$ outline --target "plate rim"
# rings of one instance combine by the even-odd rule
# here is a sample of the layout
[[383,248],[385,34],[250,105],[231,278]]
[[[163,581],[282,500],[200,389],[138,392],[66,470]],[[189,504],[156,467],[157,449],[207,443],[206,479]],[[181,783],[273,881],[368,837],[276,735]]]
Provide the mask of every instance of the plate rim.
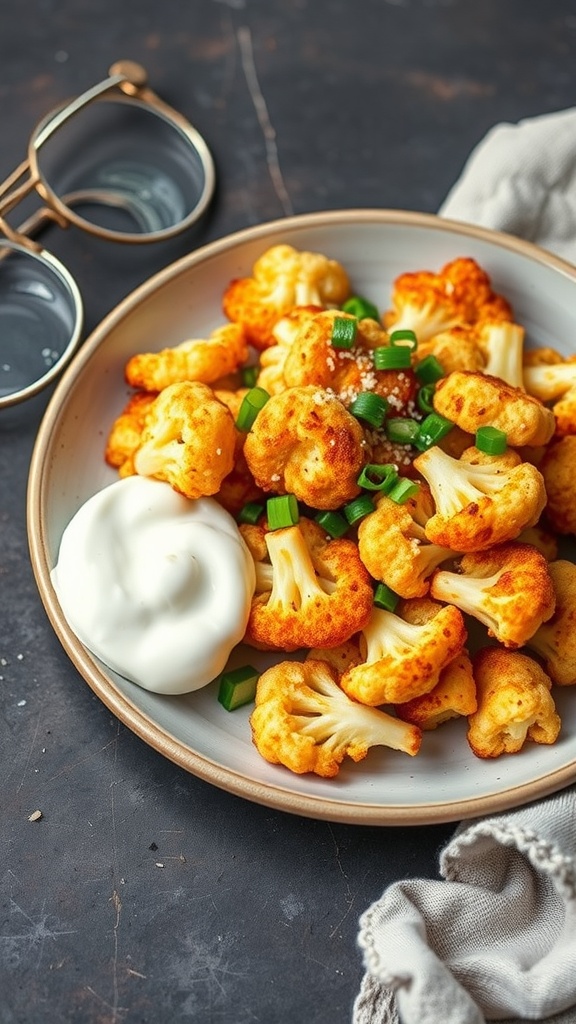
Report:
[[257,224],[234,232],[199,247],[155,273],[121,300],[90,333],[61,377],[46,408],[37,433],[29,465],[26,501],[26,523],[30,558],[38,591],[54,632],[80,675],[109,710],[140,739],[174,764],[222,790],[264,806],[318,820],[361,825],[378,826],[439,824],[501,812],[550,795],[576,780],[576,759],[533,780],[496,792],[449,802],[445,800],[393,805],[365,803],[295,792],[288,787],[252,779],[199,753],[154,721],[121,692],[78,640],[64,620],[50,579],[43,500],[48,486],[50,438],[75,381],[91,357],[112,330],[142,302],[194,266],[245,243],[262,240],[283,230],[366,224],[397,225],[430,228],[488,242],[560,271],[576,282],[576,267],[530,242],[502,232],[432,214],[397,209],[349,208],[296,215]]

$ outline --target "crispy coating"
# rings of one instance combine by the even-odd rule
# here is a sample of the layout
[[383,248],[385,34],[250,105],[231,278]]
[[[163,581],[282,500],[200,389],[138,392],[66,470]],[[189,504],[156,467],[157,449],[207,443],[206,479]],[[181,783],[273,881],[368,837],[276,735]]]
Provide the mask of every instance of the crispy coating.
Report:
[[[263,533],[270,564],[256,560],[256,588],[246,632],[246,641],[261,649],[276,649],[292,651],[302,648],[331,648],[346,642],[365,625],[371,614],[373,594],[370,578],[359,557],[356,545],[349,539],[331,540],[315,522],[302,518],[297,526]],[[253,556],[260,553],[261,525],[241,531]]]
[[253,741],[262,757],[273,764],[282,764],[296,774],[313,773],[328,779],[337,776],[345,756],[357,762],[365,758],[371,746],[382,745],[414,756],[420,748],[421,733],[418,728],[403,722],[382,711],[362,706],[348,698],[337,684],[335,671],[324,661],[310,660],[304,663],[285,661],[267,670],[258,680],[255,708],[250,718]]
[[252,276],[232,280],[224,292],[223,309],[226,316],[232,321],[243,325],[250,343],[260,351],[274,343],[272,330],[276,322],[295,306],[315,305],[322,307],[341,305],[350,294],[350,285],[346,271],[340,263],[323,254],[297,250],[288,244],[278,244],[266,250],[253,265]]
[[242,327],[236,324],[227,324],[214,330],[207,339],[190,339],[175,347],[167,348],[155,353],[140,353],[133,356],[125,366],[125,378],[130,385],[149,391],[160,391],[171,384],[189,380],[210,384],[233,372],[246,360],[248,353],[247,341]]
[[553,530],[562,535],[576,534],[576,436],[566,436],[549,446],[539,465],[544,480],[547,496],[545,515],[547,521]]
[[414,598],[424,596],[429,590],[429,578],[438,565],[455,555],[452,550],[429,542],[422,525],[416,521],[416,502],[414,498],[401,505],[384,495],[379,501],[376,510],[362,519],[358,528],[358,544],[360,556],[365,566],[374,578],[383,582],[403,598]]
[[[246,434],[236,430],[233,468],[222,481],[220,488],[215,497],[222,506],[235,517],[247,503],[263,501],[263,492],[256,484],[245,460],[243,449]],[[229,408],[235,422],[237,417],[242,401],[249,389],[243,388],[234,391],[226,389],[214,388],[214,394],[216,398]]]
[[259,413],[245,442],[244,453],[249,468],[258,486],[267,492],[294,493],[299,500],[316,509],[335,509],[356,496],[360,490],[356,482],[365,460],[364,437],[362,427],[337,398],[314,386],[289,389],[270,398]]
[[480,426],[489,425],[501,430],[506,434],[509,445],[513,447],[546,445],[554,435],[555,421],[553,412],[532,396],[500,379],[481,372],[456,371],[438,381],[434,396],[434,410],[456,424],[467,433],[474,434]]
[[524,367],[524,380],[527,391],[542,401],[551,404],[556,423],[555,434],[559,437],[576,434],[576,357],[572,356],[567,359],[558,356],[555,362],[545,362],[542,356],[542,362]]
[[528,646],[543,659],[546,671],[554,683],[563,686],[576,685],[576,564],[564,559],[558,559],[548,564],[556,598],[556,607],[553,616],[536,631],[528,641]]
[[260,352],[259,360],[260,370],[256,383],[271,395],[281,393],[287,386],[284,374],[284,364],[293,343],[301,330],[313,315],[323,311],[319,306],[310,305],[293,308],[274,325],[271,332],[272,336],[272,342],[269,347]]
[[402,720],[410,722],[425,731],[433,730],[446,721],[456,717],[467,717],[477,710],[476,684],[474,678],[471,660],[467,651],[463,650],[441,671],[438,683],[430,692],[405,703],[395,705],[395,712]]
[[486,551],[470,553],[461,558],[458,572],[439,570],[432,578],[430,594],[436,599],[452,603],[487,626],[489,635],[500,641],[505,647],[516,648],[525,645],[542,623],[549,620],[554,613],[556,597],[546,558],[534,547],[516,542],[496,546]]
[[108,464],[118,469],[120,478],[136,474],[134,466],[133,457],[140,444],[147,414],[156,397],[156,393],[142,392],[137,392],[132,395],[121,413],[114,422],[108,436],[105,449],[105,459]]
[[522,653],[503,650],[496,647],[487,647],[478,652],[473,659],[473,669],[477,687],[478,709],[469,719],[468,741],[473,752],[478,758],[495,758],[504,753],[518,753],[528,739],[541,744],[553,744],[559,735],[561,724],[551,693],[551,680],[535,661]]
[[434,616],[421,623],[413,624],[396,614],[374,607],[369,622],[361,631],[361,649],[364,654],[364,662],[348,669],[341,678],[342,687],[348,695],[361,702],[373,706],[406,702],[431,691],[438,682],[442,669],[463,650],[467,635],[463,617],[457,607],[436,605]]
[[543,476],[532,464],[522,462],[518,454],[508,449],[502,456],[486,457],[475,448],[467,449],[460,459],[453,459],[435,445],[414,459],[414,466],[428,482],[436,507],[435,513],[426,523],[425,532],[430,542],[462,552],[486,550],[496,544],[515,539],[526,528],[537,524],[546,503],[546,495]]
[[220,488],[222,481],[233,468],[236,434],[234,420],[228,408],[216,399],[211,388],[199,382],[180,382],[164,388],[149,408],[140,445],[133,456],[136,473],[168,482],[174,489],[192,499],[216,494]]
[[418,363],[429,355],[434,355],[441,365],[445,374],[460,370],[474,371],[483,369],[485,359],[478,341],[478,333],[476,325],[457,325],[451,328],[441,331],[425,341],[419,341],[416,355]]

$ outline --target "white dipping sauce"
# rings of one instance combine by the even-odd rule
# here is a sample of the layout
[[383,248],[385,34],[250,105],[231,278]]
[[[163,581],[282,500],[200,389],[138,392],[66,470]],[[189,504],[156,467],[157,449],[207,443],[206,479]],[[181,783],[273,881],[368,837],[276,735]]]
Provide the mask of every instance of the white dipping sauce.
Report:
[[63,533],[56,567],[52,570],[51,579],[66,620],[80,641],[111,669],[148,690],[166,694],[187,693],[207,684],[224,669],[232,648],[243,639],[255,586],[254,562],[232,517],[213,498],[190,500],[175,492],[169,484],[133,475],[113,483],[94,495],[80,508]]

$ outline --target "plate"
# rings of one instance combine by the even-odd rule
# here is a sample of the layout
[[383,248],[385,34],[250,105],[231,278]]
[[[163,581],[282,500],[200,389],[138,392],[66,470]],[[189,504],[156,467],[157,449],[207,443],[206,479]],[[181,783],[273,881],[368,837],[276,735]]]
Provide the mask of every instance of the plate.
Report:
[[[549,345],[566,353],[576,334],[576,269],[533,246],[511,237],[418,213],[363,209],[310,214],[256,226],[205,246],[164,269],[126,298],[89,337],[59,383],[42,421],[31,462],[28,497],[28,530],[32,564],[41,597],[56,634],[82,677],[111,711],[142,740],[179,766],[216,786],[263,805],[314,818],[367,825],[398,825],[446,822],[500,811],[559,790],[576,778],[576,696],[567,688],[554,690],[564,729],[554,746],[527,744],[521,752],[491,761],[477,760],[468,749],[465,720],[454,720],[426,734],[418,757],[373,747],[364,762],[344,764],[335,780],[296,775],[262,760],[251,743],[247,708],[228,713],[217,703],[215,683],[190,695],[167,697],[148,692],[114,674],[84,649],[67,626],[49,579],[64,528],[85,499],[118,477],[103,461],[105,436],[128,397],[122,369],[131,354],[177,344],[190,336],[205,336],[224,321],[221,306],[222,292],[231,278],[248,275],[257,257],[269,246],[283,241],[300,249],[322,252],[346,265],[354,290],[386,309],[394,277],[404,270],[437,269],[456,256],[472,256],[489,272],[495,288],[509,299],[532,344]],[[234,665],[254,660],[255,652],[234,651]],[[258,667],[270,664],[274,657],[257,655]]]

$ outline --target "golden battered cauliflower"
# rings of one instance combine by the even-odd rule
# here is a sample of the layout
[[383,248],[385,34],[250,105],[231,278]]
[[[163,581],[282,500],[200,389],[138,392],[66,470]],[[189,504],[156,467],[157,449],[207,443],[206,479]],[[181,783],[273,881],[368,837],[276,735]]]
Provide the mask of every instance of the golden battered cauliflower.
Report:
[[418,340],[418,347],[416,353],[417,363],[421,362],[425,358],[432,355],[436,357],[446,375],[456,370],[482,370],[485,362],[485,358],[478,343],[478,333],[476,325],[454,326],[442,331],[425,341]]
[[339,306],[348,298],[350,291],[348,275],[340,263],[320,253],[300,251],[287,244],[278,244],[265,251],[254,264],[251,277],[233,279],[224,292],[223,309],[226,316],[232,321],[243,325],[250,343],[258,350],[263,350],[273,343],[272,329],[275,323],[295,306],[315,305],[320,307]]
[[430,692],[402,704],[395,705],[395,711],[398,717],[415,725],[425,731],[433,730],[444,722],[456,717],[467,717],[477,710],[476,688],[471,661],[468,651],[464,650],[441,671],[438,683]]
[[315,386],[290,388],[270,398],[258,414],[244,445],[244,454],[249,468],[258,486],[267,492],[294,493],[299,500],[316,509],[334,509],[355,497],[361,491],[356,481],[365,461],[364,433],[359,423],[336,397]]
[[147,414],[157,395],[153,393],[139,391],[131,396],[121,413],[114,422],[108,436],[105,448],[105,460],[111,466],[118,469],[120,478],[136,474],[133,461],[133,457],[141,442],[141,436],[144,429]]
[[236,429],[232,415],[227,407],[216,399],[211,388],[199,382],[180,382],[163,389],[149,408],[140,444],[134,455],[134,466],[136,473],[168,482],[175,490],[192,499],[216,494],[220,488],[222,481],[233,468],[236,437]]
[[546,671],[554,683],[563,686],[576,685],[576,564],[564,559],[559,559],[549,563],[549,571],[552,581],[556,598],[556,607],[553,616],[545,623],[538,628],[528,641],[528,646],[543,659]]
[[365,758],[370,748],[379,745],[402,751],[412,756],[418,753],[421,741],[421,730],[381,711],[363,706],[348,698],[337,684],[335,673],[326,662],[310,660],[304,663],[285,661],[267,670],[259,677],[256,693],[256,706],[250,718],[253,742],[263,758],[271,763],[283,765],[295,773],[314,773],[327,779],[336,776],[346,755],[356,762]]
[[[234,518],[248,502],[262,502],[264,493],[257,486],[247,466],[243,451],[245,436],[243,432],[237,430],[234,454],[234,464],[232,469],[222,481],[219,491],[214,496],[218,501]],[[214,387],[214,394],[216,398],[228,407],[235,421],[243,400],[249,389],[244,388],[234,391]]]
[[524,391],[523,360],[525,329],[520,325],[510,321],[499,320],[481,323],[478,328],[477,337],[479,347],[484,357],[484,365],[481,370],[486,375],[498,378],[514,388]]
[[125,377],[128,384],[149,391],[160,391],[171,384],[189,380],[210,384],[237,370],[248,357],[248,344],[242,327],[236,324],[227,324],[214,330],[207,339],[195,339],[187,340],[175,347],[164,349],[156,353],[140,353],[133,356],[125,366]]
[[496,544],[515,539],[526,527],[533,526],[538,521],[546,503],[546,494],[542,475],[536,467],[522,461],[517,453],[509,451],[500,456],[485,457],[475,448],[466,449],[460,459],[454,459],[435,445],[414,459],[414,467],[426,479],[434,499],[436,511],[426,524],[425,532],[430,542],[462,552],[486,550]]
[[[296,526],[263,533],[270,563],[256,560],[256,592],[252,602],[245,640],[258,648],[292,651],[305,647],[328,648],[342,644],[365,625],[371,614],[373,593],[370,577],[361,562],[354,542],[347,539],[331,540],[318,524],[303,517]],[[259,553],[258,533],[263,527],[253,527],[248,531],[242,526],[241,531],[253,556]]]
[[495,758],[504,753],[518,753],[528,739],[541,744],[553,744],[559,735],[561,724],[551,693],[551,680],[535,661],[522,653],[503,650],[496,647],[488,647],[479,651],[473,659],[478,701],[477,711],[469,717],[468,742],[474,754],[480,758]]
[[526,644],[542,623],[550,619],[554,612],[556,599],[547,561],[536,548],[515,542],[494,546],[487,551],[469,553],[462,558],[457,572],[440,570],[432,577],[430,592],[433,598],[451,603],[487,626],[489,636],[494,637],[506,647],[515,648]]
[[467,433],[475,434],[479,427],[490,425],[504,432],[511,447],[546,445],[554,435],[555,421],[553,412],[536,399],[519,388],[510,385],[500,378],[490,376],[483,372],[455,371],[438,381],[434,396],[434,410],[457,425]]
[[437,684],[441,672],[451,660],[457,656],[464,646],[467,636],[463,616],[457,607],[436,605],[434,615],[423,622],[414,624],[397,614],[374,607],[368,622],[361,631],[360,645],[364,660],[361,664],[353,666],[342,674],[341,686],[350,697],[372,706],[403,703],[430,691]]
[[543,402],[551,404],[556,423],[555,430],[556,435],[561,437],[568,435],[576,434],[576,356],[563,360],[560,356],[556,362],[550,363],[543,362],[525,367],[524,372],[525,385],[528,392]]
[[568,435],[549,445],[539,465],[544,480],[547,496],[545,518],[553,530],[562,535],[576,534],[576,436]]
[[322,311],[322,307],[310,305],[309,306],[295,307],[279,320],[272,329],[272,344],[259,353],[259,371],[256,384],[265,390],[271,395],[279,393],[284,390],[287,386],[284,376],[284,365],[291,347],[303,327],[314,315]]

